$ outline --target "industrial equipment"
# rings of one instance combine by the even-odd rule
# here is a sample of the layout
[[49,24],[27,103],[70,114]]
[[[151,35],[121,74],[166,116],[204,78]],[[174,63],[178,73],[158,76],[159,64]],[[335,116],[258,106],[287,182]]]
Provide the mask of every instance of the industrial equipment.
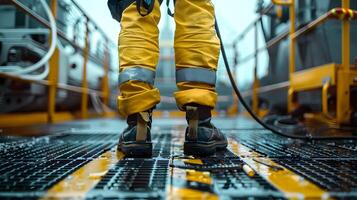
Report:
[[[356,22],[354,21],[357,13],[353,9],[357,6],[355,2],[337,1],[320,2],[314,1],[273,1],[276,5],[270,4],[265,8],[261,1],[257,6],[260,15],[235,41],[234,46],[237,48],[250,29],[254,29],[255,41],[255,52],[242,59],[236,58],[238,66],[254,58],[254,78],[251,91],[244,93],[245,97],[250,97],[253,111],[258,115],[269,115],[265,120],[268,124],[291,134],[308,134],[310,138],[323,132],[327,135],[333,136],[345,133],[350,136],[355,130],[356,104],[356,94],[355,90],[356,68],[354,64],[357,49],[352,45],[355,41]],[[269,58],[268,74],[259,80],[257,73],[259,54],[263,51],[267,51]],[[259,26],[266,41],[266,45],[258,48],[258,32]],[[291,116],[280,116],[289,114]]]
[[[115,106],[115,95],[111,97],[110,92],[116,93],[117,74],[112,55],[116,53],[115,46],[102,31],[83,11],[74,1],[56,1],[56,5],[51,7],[54,14],[50,10],[46,10],[50,1],[30,0],[32,1],[2,1],[0,5],[0,51],[0,71],[1,75],[0,114],[42,112],[51,109],[61,112],[72,110],[82,110],[85,116],[89,96],[91,97],[91,109],[100,112],[104,111],[100,101],[104,101],[108,105]],[[52,88],[57,93],[50,92]]]
[[[222,81],[217,89],[220,93],[219,109],[225,110],[233,103],[228,112],[214,112],[214,121],[227,136],[229,144],[226,151],[220,151],[211,156],[192,156],[182,154],[186,122],[181,113],[170,112],[174,104],[170,95],[174,89],[174,70],[165,66],[173,65],[172,48],[169,44],[170,38],[165,33],[161,39],[161,59],[158,67],[157,84],[163,92],[162,104],[158,104],[159,112],[154,113],[152,132],[153,153],[151,157],[141,158],[126,157],[117,148],[118,137],[125,124],[112,110],[116,109],[117,86],[116,47],[104,33],[74,0],[0,0],[0,199],[357,199],[357,143],[356,114],[357,110],[356,69],[355,57],[357,53],[356,1],[342,0],[275,0],[268,4],[258,1],[258,18],[230,45],[223,43],[219,28],[221,20],[216,18],[216,32],[221,41],[223,62],[234,92]],[[249,86],[239,84],[239,77],[234,77],[236,71],[248,65],[253,64],[252,82]],[[250,34],[252,29],[254,52],[246,57],[239,57],[243,40]],[[235,116],[239,98],[240,104],[247,109],[249,115]],[[268,73],[261,78],[258,72],[263,63],[269,63]],[[234,61],[230,57],[231,47],[235,48]],[[265,60],[259,55],[263,52],[267,53],[269,60]],[[261,46],[260,33],[264,36],[265,44]],[[235,63],[231,70],[230,63]]]

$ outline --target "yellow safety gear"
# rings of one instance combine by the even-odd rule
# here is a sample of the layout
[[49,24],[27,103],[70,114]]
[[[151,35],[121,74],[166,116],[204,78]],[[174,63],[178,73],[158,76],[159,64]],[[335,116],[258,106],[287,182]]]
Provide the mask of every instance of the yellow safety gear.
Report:
[[[215,91],[216,73],[220,48],[220,44],[215,31],[214,8],[210,0],[176,0],[175,9],[175,17],[176,26],[174,48],[175,48],[176,74],[177,87],[179,91],[174,93],[178,106],[182,111],[186,104],[194,103],[214,108],[217,101],[217,94]],[[119,54],[120,68],[119,83],[120,95],[118,99],[119,112],[124,116],[126,116],[147,110],[153,107],[160,102],[160,94],[157,88],[153,86],[155,75],[155,71],[159,58],[159,47],[158,43],[159,34],[158,25],[160,18],[160,3],[156,0],[153,10],[149,15],[143,17],[138,13],[135,2],[124,10],[121,19],[121,31],[119,37]]]

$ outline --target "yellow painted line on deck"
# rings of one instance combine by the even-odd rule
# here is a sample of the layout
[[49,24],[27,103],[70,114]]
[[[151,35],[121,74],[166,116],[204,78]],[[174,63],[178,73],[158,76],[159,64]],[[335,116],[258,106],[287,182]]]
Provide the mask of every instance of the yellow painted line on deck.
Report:
[[219,199],[217,195],[208,192],[204,192],[192,189],[184,188],[180,188],[172,186],[171,186],[170,190],[168,194],[167,199],[174,200],[188,199],[207,200],[217,200]]
[[[218,195],[211,193],[211,192],[194,189],[182,187],[179,187],[174,185],[170,185],[167,194],[167,199],[173,200],[190,199],[198,199],[207,200],[205,199],[213,200],[217,200],[219,199]],[[194,182],[207,185],[211,185],[213,184],[213,180],[211,177],[209,172],[204,172],[195,170],[187,169],[174,168],[170,167],[171,172],[170,174],[173,179],[178,179],[183,180],[189,182]]]
[[[183,169],[175,167],[169,167],[170,173],[170,178],[173,182],[170,183],[173,185],[168,186],[166,199],[173,200],[192,199],[213,200],[217,200],[219,199],[218,195],[210,192],[201,190],[183,187],[178,186],[174,184],[175,180],[181,180],[189,182],[193,182],[197,183],[211,186],[213,184],[213,180],[211,176],[210,172],[205,172],[189,169]],[[182,149],[177,147],[182,145],[185,139],[179,134],[173,134],[173,139],[172,137],[173,145],[171,146],[171,150],[173,155],[177,154],[178,155],[182,154]],[[183,163],[197,165],[203,165],[203,161],[200,159],[191,158],[189,159],[185,158],[181,159]]]
[[202,165],[203,165],[203,164],[202,160],[198,159],[183,159],[182,161],[185,163],[189,164]]
[[213,181],[211,177],[209,172],[204,172],[188,169],[173,168],[172,171],[172,177],[176,179],[180,179],[183,180],[188,181],[205,184],[208,185],[212,185],[213,183]]
[[86,193],[90,191],[101,179],[108,171],[112,165],[114,165],[125,156],[122,152],[112,151],[107,151],[99,157],[91,161],[77,170],[73,173],[61,181],[56,184],[50,189],[48,190],[46,195],[41,199],[59,199],[68,198],[73,199],[73,198],[77,199],[81,199],[85,198]]
[[[284,193],[285,196],[290,199],[320,199],[324,197],[328,197],[328,192],[324,190],[290,170],[284,167],[273,161],[269,158],[265,157],[232,139],[230,139],[229,142],[231,151],[236,154],[258,174],[264,178],[279,190]],[[276,169],[278,166],[279,170]]]

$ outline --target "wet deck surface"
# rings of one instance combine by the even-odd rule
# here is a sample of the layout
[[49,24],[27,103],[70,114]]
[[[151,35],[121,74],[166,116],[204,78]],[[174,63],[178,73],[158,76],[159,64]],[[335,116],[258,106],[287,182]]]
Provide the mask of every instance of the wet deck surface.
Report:
[[[288,139],[273,134],[261,128],[251,121],[243,118],[233,119],[215,119],[215,124],[224,130],[229,138],[229,146],[228,150],[209,157],[199,158],[184,156],[182,151],[185,120],[155,119],[152,134],[154,146],[153,158],[127,158],[120,152],[115,151],[120,131],[125,127],[125,122],[114,119],[104,119],[72,122],[45,128],[33,127],[32,134],[44,134],[39,137],[0,137],[0,199],[26,198],[43,199],[57,197],[63,198],[112,199],[122,198],[127,199],[197,198],[204,199],[245,199],[250,196],[259,199],[315,198],[326,198],[330,197],[350,199],[357,198],[357,142],[352,140],[336,141],[307,141]],[[25,134],[27,129],[3,130],[3,135],[7,132]],[[253,176],[242,169],[247,167],[254,171]]]

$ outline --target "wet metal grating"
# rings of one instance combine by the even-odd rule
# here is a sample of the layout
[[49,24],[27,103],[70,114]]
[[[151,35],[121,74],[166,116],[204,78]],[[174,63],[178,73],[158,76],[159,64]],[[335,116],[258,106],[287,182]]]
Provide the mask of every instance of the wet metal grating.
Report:
[[165,190],[168,174],[168,168],[169,160],[147,159],[126,159],[122,160],[104,176],[94,189],[99,190],[106,190],[140,192],[157,192]]
[[294,140],[271,134],[271,133],[255,131],[248,134],[236,134],[230,133],[231,137],[235,138],[240,143],[258,152],[264,156],[270,157],[276,162],[298,174],[324,189],[333,192],[357,192],[357,142],[348,140],[344,141],[322,141],[314,142],[308,141]]
[[115,141],[118,136],[114,134],[103,134],[103,139],[100,140],[101,135],[98,131],[97,134],[76,134],[72,133],[34,138],[1,137],[0,152],[0,192],[43,192],[49,189],[55,184],[63,179],[84,165],[108,150],[115,146],[114,143],[107,142],[111,140]]
[[336,192],[351,192],[357,190],[357,160],[323,160],[301,159],[297,160],[293,159],[285,159],[283,160],[277,160],[277,162],[281,164],[287,168],[303,176],[314,183],[325,189],[329,191]]
[[[249,177],[241,169],[243,162],[240,158],[230,151],[220,152],[213,156],[201,158],[203,164],[199,166],[174,161],[182,156],[181,132],[168,129],[159,130],[152,134],[153,148],[153,158],[125,158],[114,164],[98,183],[86,196],[90,199],[161,199],[168,194],[170,185],[189,188],[199,191],[203,191],[228,197],[227,199],[244,199],[248,196],[254,196],[254,199],[281,199],[283,194],[257,174],[253,177]],[[18,194],[22,192],[44,192],[87,163],[96,158],[106,151],[114,149],[118,140],[119,134],[117,130],[76,129],[53,136],[32,138],[0,137],[0,199],[2,194]],[[271,159],[314,183],[324,189],[335,192],[356,192],[357,178],[357,144],[353,141],[332,142],[328,141],[314,143],[305,141],[288,139],[275,135],[263,130],[230,130],[225,130],[229,137]],[[208,172],[212,180],[212,185],[202,184],[186,180],[180,180],[176,177],[172,177],[172,167],[182,170],[194,169],[198,171]]]

